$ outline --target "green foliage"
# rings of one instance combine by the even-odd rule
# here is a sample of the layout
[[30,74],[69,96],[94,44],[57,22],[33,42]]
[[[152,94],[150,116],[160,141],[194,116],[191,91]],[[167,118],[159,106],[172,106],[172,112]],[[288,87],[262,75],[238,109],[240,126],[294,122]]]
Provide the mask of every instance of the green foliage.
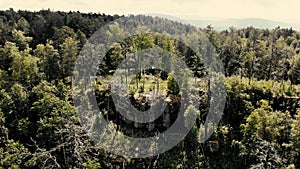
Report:
[[290,77],[291,75],[291,79],[292,83],[297,84],[299,84],[300,82],[300,55],[298,55],[293,62],[294,62],[290,71],[289,72]]
[[90,160],[90,159],[82,165],[84,166],[84,167],[88,169],[97,169],[101,168],[99,163],[93,160]]
[[272,108],[271,108],[266,100],[262,100],[260,104],[261,104],[260,108],[254,110],[246,120],[246,124],[241,126],[243,128],[242,131],[244,134],[245,138],[248,138],[252,140],[256,140],[260,138],[268,141],[277,140],[279,141],[280,139],[285,137],[288,131],[290,123],[289,120],[291,118],[289,114],[288,113],[278,112],[273,112]]
[[265,99],[260,102],[260,107],[254,110],[247,119],[245,124],[241,124],[242,131],[244,136],[243,141],[247,148],[246,150],[250,155],[257,163],[252,165],[252,168],[262,167],[265,168],[278,168],[282,167],[287,163],[286,159],[290,159],[290,154],[283,153],[288,150],[287,148],[290,140],[291,117],[288,112],[283,113],[283,112],[274,111]]
[[274,142],[270,142],[263,140],[259,140],[256,144],[256,148],[253,152],[257,159],[257,163],[250,166],[251,169],[266,168],[281,168],[285,167],[284,164],[286,160],[281,158],[276,148],[276,146]]
[[23,34],[25,33],[19,30],[13,30],[12,33],[13,42],[17,44],[17,45],[21,50],[28,49],[29,47],[29,42],[33,41],[32,40],[32,37],[27,37]]
[[8,70],[12,72],[12,80],[20,83],[26,87],[32,87],[32,85],[36,84],[40,79],[40,75],[38,71],[39,71],[38,64],[38,58],[32,56],[28,53],[26,51],[18,52],[17,51],[14,53],[12,53],[13,58],[11,68]]
[[23,34],[28,34],[30,29],[30,25],[27,20],[23,17],[21,17],[17,22],[17,30],[19,30],[23,32],[25,33]]
[[50,39],[49,41],[47,41],[46,45],[41,44],[37,45],[35,51],[34,49],[34,54],[38,59],[39,57],[39,66],[40,72],[44,73],[46,77],[44,78],[49,81],[50,81],[61,77],[60,64],[60,57],[57,49],[54,48],[53,43]]
[[64,43],[65,39],[69,38],[76,39],[77,37],[77,36],[73,29],[67,26],[63,26],[60,28],[55,27],[54,29],[54,33],[53,38],[54,46],[57,48],[62,44]]
[[[95,93],[99,109],[109,123],[123,133],[146,137],[148,133],[155,134],[167,130],[161,123],[161,119],[170,118],[170,123],[181,118],[186,126],[191,123],[192,117],[196,115],[197,120],[190,132],[182,142],[169,151],[154,157],[144,159],[122,158],[98,149],[81,126],[73,105],[77,100],[72,99],[71,78],[78,53],[85,43],[88,50],[82,51],[83,59],[87,66],[93,65],[92,55],[98,52],[93,44],[86,44],[87,40],[94,32],[107,23],[119,17],[100,14],[73,12],[53,12],[49,10],[43,10],[36,12],[7,10],[0,12],[0,149],[0,168],[166,168],[300,168],[300,98],[300,56],[300,33],[296,30],[275,28],[270,30],[259,29],[252,27],[237,29],[233,27],[223,31],[215,31],[212,26],[202,29],[212,44],[205,41],[194,30],[199,28],[189,28],[177,22],[170,22],[164,19],[140,16],[143,22],[158,23],[158,30],[168,25],[179,33],[186,32],[179,41],[165,35],[151,34],[149,28],[137,24],[136,35],[131,37],[116,21],[105,33],[111,49],[106,54],[102,61],[95,86],[95,91],[86,91],[89,96]],[[133,79],[121,79],[121,83],[129,84],[131,97],[138,92],[153,93],[163,96],[164,92],[154,93],[159,89],[167,89],[170,95],[167,99],[171,100],[162,117],[153,122],[154,130],[147,124],[133,124],[121,118],[115,109],[110,90],[110,86],[105,83],[110,78],[121,61],[139,51],[154,47],[159,47],[176,55],[184,61],[195,76],[194,79],[187,77],[179,71],[176,78],[174,72],[168,73],[158,70],[143,70],[142,67],[146,57],[138,55],[128,60],[128,66],[123,72],[139,72]],[[227,91],[226,104],[222,120],[209,140],[202,144],[198,143],[209,109],[208,102],[215,104],[215,97],[226,93],[209,96],[210,90],[226,87]],[[183,94],[189,90],[195,90],[191,97],[200,107],[187,106],[183,117],[175,112],[180,104],[178,97],[173,95]],[[222,76],[217,73],[208,74],[203,64],[203,56],[207,56],[209,63],[215,66],[218,53],[222,61],[226,77]],[[93,114],[90,96],[80,100],[84,104],[76,110]],[[166,69],[175,68],[177,64],[173,59],[160,60]],[[185,40],[195,49],[202,47],[200,53],[196,53],[180,40]],[[91,127],[101,131],[97,123],[90,123]],[[213,78],[209,80],[202,78],[205,74]],[[91,72],[83,72],[88,78]],[[190,86],[192,80],[197,88]],[[217,81],[226,86],[215,85]],[[111,43],[120,39],[125,39],[116,43]],[[114,138],[108,138],[106,144]],[[184,91],[178,90],[180,85]]]
[[177,82],[171,73],[170,75],[169,73],[167,80],[167,88],[170,93],[171,94],[178,95],[180,91],[179,86]]
[[292,161],[298,168],[300,165],[300,159],[299,161],[300,153],[300,109],[298,109],[294,119],[292,120],[291,127],[291,142],[292,146],[291,157]]
[[71,76],[73,72],[78,52],[78,41],[72,38],[68,37],[69,38],[66,38],[64,42],[60,45],[62,54],[61,57],[62,57],[61,62],[61,69],[62,73],[61,73],[63,78],[65,78]]
[[25,158],[29,155],[29,153],[28,149],[21,144],[21,143],[13,141],[14,140],[7,140],[4,144],[6,145],[0,148],[0,167],[11,169],[18,169],[24,167],[25,163],[24,165]]

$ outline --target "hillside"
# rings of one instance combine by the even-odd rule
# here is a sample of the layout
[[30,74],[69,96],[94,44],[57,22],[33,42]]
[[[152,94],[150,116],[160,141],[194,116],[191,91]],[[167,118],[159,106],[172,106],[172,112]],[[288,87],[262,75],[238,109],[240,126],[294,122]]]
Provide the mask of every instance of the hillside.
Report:
[[[103,168],[107,169],[136,168],[160,169],[173,168],[211,168],[215,169],[248,168],[300,168],[300,32],[294,29],[276,27],[278,23],[261,20],[234,20],[225,23],[233,26],[227,30],[217,30],[210,26],[204,26],[200,28],[164,18],[140,15],[134,16],[114,16],[98,13],[67,12],[44,10],[35,12],[10,10],[0,11],[0,168]],[[259,25],[247,27],[254,22]],[[270,29],[259,28],[261,25]],[[205,25],[211,22],[205,21]]]

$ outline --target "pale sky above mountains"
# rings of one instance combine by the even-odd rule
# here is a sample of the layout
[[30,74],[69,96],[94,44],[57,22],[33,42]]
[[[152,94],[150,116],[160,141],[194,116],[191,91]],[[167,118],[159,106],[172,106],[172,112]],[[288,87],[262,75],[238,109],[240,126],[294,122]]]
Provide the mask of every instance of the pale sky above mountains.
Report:
[[170,15],[186,20],[219,20],[232,18],[237,19],[258,18],[281,22],[287,23],[295,26],[298,23],[300,23],[300,0],[284,0],[286,1],[278,0],[8,0],[0,0],[0,8],[3,10],[11,8],[16,10],[19,9],[37,11],[41,9],[50,9],[55,11],[59,10],[68,11],[96,12],[108,14],[120,14],[118,15],[154,13]]

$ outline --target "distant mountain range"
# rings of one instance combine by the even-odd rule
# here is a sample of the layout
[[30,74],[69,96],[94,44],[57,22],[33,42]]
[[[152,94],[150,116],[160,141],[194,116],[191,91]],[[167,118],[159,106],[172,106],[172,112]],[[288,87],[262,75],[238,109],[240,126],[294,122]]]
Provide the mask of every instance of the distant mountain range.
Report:
[[201,27],[208,27],[206,26],[211,25],[217,30],[224,30],[230,28],[228,27],[245,28],[251,26],[258,28],[267,29],[265,28],[272,29],[278,26],[279,26],[282,28],[291,28],[291,27],[295,30],[300,30],[300,24],[291,24],[269,20],[256,18],[250,18],[248,19],[234,19],[214,20],[187,20],[187,21],[196,26]]

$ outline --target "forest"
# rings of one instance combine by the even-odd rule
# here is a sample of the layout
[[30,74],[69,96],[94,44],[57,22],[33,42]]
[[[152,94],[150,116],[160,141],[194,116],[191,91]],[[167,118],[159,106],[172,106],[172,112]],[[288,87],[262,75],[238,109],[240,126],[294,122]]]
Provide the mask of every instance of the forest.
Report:
[[[6,169],[31,168],[54,168],[123,169],[128,168],[183,169],[209,168],[214,169],[242,169],[246,168],[257,169],[300,168],[300,31],[289,28],[258,29],[252,26],[240,29],[232,27],[222,31],[217,31],[210,25],[204,28],[199,28],[162,18],[140,15],[140,24],[153,23],[160,29],[171,27],[186,40],[198,46],[201,42],[197,31],[202,31],[214,48],[224,68],[224,76],[218,77],[224,80],[226,91],[226,100],[222,117],[210,138],[203,143],[198,142],[201,130],[209,110],[208,103],[210,96],[209,80],[205,78],[208,74],[203,62],[192,49],[178,40],[165,35],[149,33],[146,27],[137,25],[138,34],[125,39],[115,45],[104,55],[95,78],[90,80],[94,81],[94,90],[85,90],[87,95],[95,94],[98,107],[105,118],[120,132],[133,137],[148,137],[164,131],[174,123],[179,116],[180,98],[184,97],[184,91],[179,90],[179,86],[188,82],[193,85],[188,89],[195,91],[192,97],[199,107],[188,106],[183,115],[197,114],[196,122],[186,137],[172,149],[161,154],[145,158],[136,158],[120,156],[99,148],[83,127],[76,111],[87,111],[91,106],[86,99],[80,102],[86,102],[86,107],[75,107],[76,101],[72,96],[75,92],[72,88],[72,78],[76,61],[82,48],[89,43],[89,38],[99,29],[107,24],[124,16],[95,13],[67,12],[44,10],[33,12],[29,11],[8,9],[0,13],[0,168]],[[134,71],[139,72],[131,79],[127,76],[120,80],[129,86],[129,92],[124,94],[137,109],[142,110],[148,109],[152,106],[151,100],[161,99],[167,103],[163,115],[150,124],[138,124],[122,118],[112,100],[112,91],[107,79],[111,78],[121,62],[134,52],[155,46],[161,48],[178,56],[184,61],[191,71],[193,78],[189,79],[183,76],[175,76],[173,72],[169,73],[158,69],[141,69],[142,58],[128,59],[128,66],[124,71]],[[105,33],[109,37],[128,34],[120,25],[112,24]],[[108,145],[115,138],[105,138],[102,144]],[[170,68],[177,64],[170,61]],[[138,65],[133,64],[137,61]]]

